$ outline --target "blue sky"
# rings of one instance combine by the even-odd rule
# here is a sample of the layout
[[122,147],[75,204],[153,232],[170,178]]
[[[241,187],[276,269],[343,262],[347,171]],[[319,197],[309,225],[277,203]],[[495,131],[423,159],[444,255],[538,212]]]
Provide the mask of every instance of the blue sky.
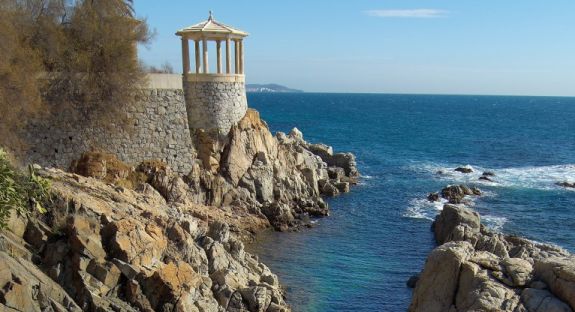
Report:
[[181,71],[181,48],[179,39],[174,34],[176,30],[207,19],[208,11],[213,10],[216,20],[251,33],[245,41],[245,67],[248,83],[277,83],[311,92],[361,92],[406,93],[542,95],[575,96],[575,1],[571,0],[424,0],[415,1],[405,0],[388,1],[378,0],[300,0],[282,1],[260,0],[209,0],[205,1],[175,0],[135,0],[137,16],[146,18],[157,34],[150,47],[140,47],[140,58],[148,64],[171,63],[177,71]]

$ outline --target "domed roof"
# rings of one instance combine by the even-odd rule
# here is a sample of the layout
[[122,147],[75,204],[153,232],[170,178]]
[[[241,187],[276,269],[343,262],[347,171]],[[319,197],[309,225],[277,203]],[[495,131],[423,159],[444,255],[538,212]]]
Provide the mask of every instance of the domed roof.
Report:
[[217,21],[213,17],[211,10],[208,20],[182,29],[176,32],[176,35],[189,39],[224,39],[229,38],[233,39],[242,38],[248,36],[248,33],[245,32],[226,25]]

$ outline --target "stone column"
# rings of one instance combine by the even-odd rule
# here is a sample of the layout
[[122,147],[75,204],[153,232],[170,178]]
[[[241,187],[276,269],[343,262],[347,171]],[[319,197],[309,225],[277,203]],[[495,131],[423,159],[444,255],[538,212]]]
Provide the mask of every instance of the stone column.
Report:
[[217,73],[220,74],[222,73],[222,69],[221,48],[221,41],[219,40],[218,39],[216,44],[217,46]]
[[199,40],[195,40],[195,60],[196,74],[199,74],[201,70],[200,55],[200,47]]
[[189,43],[187,38],[182,38],[182,56],[183,74],[184,76],[188,74],[190,70],[190,64],[189,47]]
[[226,73],[229,74],[231,73],[231,60],[230,62],[231,56],[231,50],[230,46],[231,46],[230,38],[227,38],[226,41]]
[[205,74],[209,73],[208,54],[208,47],[207,40],[205,39],[203,39],[203,73]]
[[239,45],[238,40],[234,40],[235,45],[235,74],[239,74],[240,73],[239,62]]
[[244,51],[243,40],[240,40],[239,42],[240,46],[239,51],[240,49],[240,74],[244,74]]

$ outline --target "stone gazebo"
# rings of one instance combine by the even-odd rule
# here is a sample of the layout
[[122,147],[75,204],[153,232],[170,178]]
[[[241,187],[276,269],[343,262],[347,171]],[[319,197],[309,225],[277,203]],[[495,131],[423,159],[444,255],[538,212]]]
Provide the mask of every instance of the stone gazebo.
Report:
[[[216,129],[221,133],[227,133],[232,125],[240,120],[244,116],[247,109],[247,102],[245,92],[244,57],[243,38],[247,36],[247,33],[223,24],[215,20],[210,12],[208,20],[180,30],[176,34],[182,38],[183,78],[183,86],[190,130],[200,129],[211,130]],[[209,44],[215,42],[217,64],[212,74],[209,64]],[[191,71],[190,49],[189,44],[190,40],[194,42],[195,70]],[[225,43],[225,70],[222,55],[222,47]],[[231,49],[234,43],[233,68]]]

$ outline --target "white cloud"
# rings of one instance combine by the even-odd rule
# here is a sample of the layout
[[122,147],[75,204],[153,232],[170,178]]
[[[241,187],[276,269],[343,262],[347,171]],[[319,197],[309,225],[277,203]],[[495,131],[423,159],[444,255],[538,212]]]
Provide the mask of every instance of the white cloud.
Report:
[[393,18],[391,17],[400,18],[433,18],[446,17],[449,13],[448,11],[435,9],[394,9],[392,10],[370,10],[365,12],[368,16],[388,18]]

